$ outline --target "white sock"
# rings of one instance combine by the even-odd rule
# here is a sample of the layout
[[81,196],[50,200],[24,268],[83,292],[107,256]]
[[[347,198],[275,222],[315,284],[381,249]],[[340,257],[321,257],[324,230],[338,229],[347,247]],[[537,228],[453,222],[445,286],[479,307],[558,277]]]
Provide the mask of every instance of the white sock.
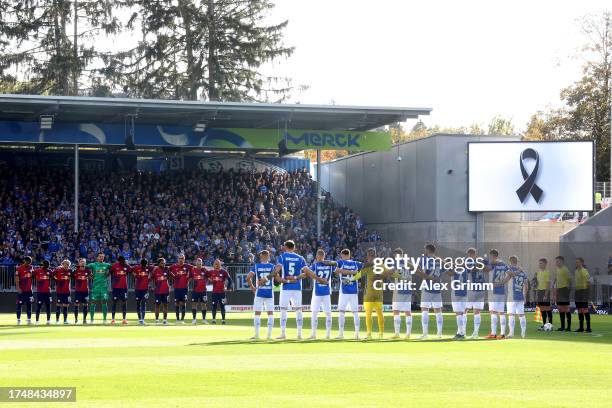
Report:
[[311,334],[312,336],[316,336],[317,327],[318,323],[318,316],[317,318],[318,312],[313,310],[312,312],[311,323]]
[[521,333],[522,337],[525,337],[527,325],[526,318],[524,315],[519,317],[520,325],[521,329]]
[[409,336],[410,336],[412,327],[412,315],[410,315],[405,317],[406,327],[406,335]]
[[339,329],[339,336],[343,336],[345,324],[345,312],[340,310],[338,319]]
[[360,329],[360,320],[358,312],[353,312],[354,323],[355,331],[356,334],[359,333]]
[[515,322],[515,317],[514,315],[510,315],[509,317],[508,315],[508,335],[512,337],[514,336]]
[[259,338],[260,324],[261,316],[259,315],[255,315],[254,320],[255,337]]
[[427,335],[428,333],[429,314],[429,312],[427,311],[423,311],[422,314],[422,327],[423,335]]
[[497,331],[497,326],[498,318],[497,314],[491,314],[491,333],[494,335],[496,335]]
[[465,335],[466,333],[467,326],[467,322],[468,318],[467,317],[467,313],[465,313],[461,316],[463,316],[462,327],[462,334]]
[[268,315],[267,324],[267,337],[269,338],[271,337],[274,324],[274,315]]
[[326,326],[326,337],[330,337],[331,335],[332,321],[332,317],[331,313],[326,313],[326,318],[325,322]]
[[462,334],[463,319],[463,315],[456,315],[457,329],[457,334]]
[[281,312],[281,319],[280,323],[281,329],[281,335],[283,335],[284,336],[286,331],[287,317],[287,311],[286,309],[282,309]]
[[437,334],[439,336],[441,336],[443,331],[443,316],[441,312],[440,313],[436,313]]
[[501,335],[505,336],[506,332],[506,316],[507,315],[504,314],[500,315],[500,324],[501,328],[500,333]]
[[393,318],[394,328],[394,332],[396,336],[399,336],[401,323],[401,317],[398,315],[394,315]]
[[481,322],[481,315],[479,314],[475,314],[474,317],[474,334],[477,335],[478,335]]
[[300,337],[301,337],[302,333],[303,321],[303,315],[301,310],[297,310],[299,311],[296,311],[296,316],[297,332],[297,336]]

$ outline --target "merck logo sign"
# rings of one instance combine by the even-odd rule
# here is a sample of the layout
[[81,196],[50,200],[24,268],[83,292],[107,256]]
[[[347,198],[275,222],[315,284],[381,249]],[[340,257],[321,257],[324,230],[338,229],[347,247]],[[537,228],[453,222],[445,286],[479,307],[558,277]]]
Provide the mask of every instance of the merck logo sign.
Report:
[[348,148],[353,147],[360,148],[359,140],[362,136],[360,134],[340,133],[335,134],[331,133],[325,133],[305,132],[299,136],[292,136],[288,131],[285,135],[287,141],[293,144],[302,146],[303,144],[307,147],[339,147]]

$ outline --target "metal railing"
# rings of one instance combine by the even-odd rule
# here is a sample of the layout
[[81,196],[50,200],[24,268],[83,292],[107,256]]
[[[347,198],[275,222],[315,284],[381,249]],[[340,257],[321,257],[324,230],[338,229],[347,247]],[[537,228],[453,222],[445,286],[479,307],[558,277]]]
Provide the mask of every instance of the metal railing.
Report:
[[0,268],[0,292],[13,292],[16,290],[15,287],[14,277],[15,271],[15,266],[11,266],[1,265]]
[[608,198],[612,196],[610,188],[610,182],[596,182],[595,185],[595,190],[596,194],[598,192],[602,194],[602,198]]
[[[530,212],[530,213],[521,213],[521,220],[526,221],[536,221],[540,220],[547,215],[556,214],[556,217],[550,221],[569,221],[580,222],[585,214],[584,212]],[[610,186],[610,182],[595,182],[595,193],[600,193],[602,201],[601,200],[600,206],[596,206],[595,212],[612,205],[612,192]],[[590,217],[595,213],[591,213]]]

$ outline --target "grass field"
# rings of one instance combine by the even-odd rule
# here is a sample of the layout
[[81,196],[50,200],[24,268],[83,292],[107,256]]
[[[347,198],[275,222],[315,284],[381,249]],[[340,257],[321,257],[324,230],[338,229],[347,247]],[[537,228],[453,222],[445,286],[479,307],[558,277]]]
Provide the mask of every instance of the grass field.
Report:
[[[530,406],[539,407],[612,406],[609,390],[612,376],[612,317],[592,316],[593,334],[536,332],[537,325],[529,315],[528,339],[452,341],[456,320],[449,314],[445,315],[444,339],[397,341],[277,341],[253,343],[247,340],[252,334],[251,314],[232,314],[228,326],[155,326],[139,327],[133,324],[136,316],[130,315],[132,324],[126,327],[84,326],[14,326],[14,315],[0,315],[0,386],[75,386],[77,390],[77,406],[226,407],[324,406],[328,407],[415,406],[477,407],[482,406]],[[481,336],[489,330],[488,315],[483,314]],[[413,337],[420,333],[420,318],[415,314]],[[389,314],[386,321],[387,333],[392,332],[392,320]],[[352,336],[352,319],[347,318],[347,334]],[[310,320],[304,319],[305,335],[309,335]],[[324,319],[319,320],[319,336],[323,335]],[[430,333],[435,329],[435,322],[430,318]],[[288,336],[295,337],[295,329],[289,329]],[[265,317],[262,321],[262,334],[265,334]],[[473,328],[470,314],[468,333]],[[26,405],[11,402],[14,407]],[[334,315],[334,336],[337,322]],[[65,403],[50,406],[76,405]],[[48,404],[31,404],[40,407]]]

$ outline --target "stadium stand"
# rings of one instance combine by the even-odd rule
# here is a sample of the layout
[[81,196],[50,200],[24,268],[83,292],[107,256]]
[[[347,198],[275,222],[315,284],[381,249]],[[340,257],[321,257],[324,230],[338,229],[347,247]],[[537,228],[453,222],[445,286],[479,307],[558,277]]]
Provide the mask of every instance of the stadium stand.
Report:
[[322,238],[319,244],[316,238],[316,186],[307,171],[250,173],[230,171],[215,173],[200,170],[169,172],[159,174],[133,171],[82,171],[80,177],[79,209],[81,224],[78,233],[73,232],[73,170],[63,167],[18,167],[0,169],[0,227],[2,239],[0,250],[0,264],[11,265],[19,262],[24,255],[31,255],[36,264],[47,258],[55,266],[64,258],[72,260],[82,257],[92,260],[98,251],[103,251],[111,261],[122,255],[133,264],[142,257],[153,260],[162,255],[173,262],[181,251],[191,260],[201,256],[209,266],[216,257],[227,263],[251,262],[256,252],[266,248],[276,255],[285,239],[296,239],[300,252],[310,260],[319,245],[335,258],[344,246],[356,251],[357,258],[365,245],[381,244],[380,237],[364,228],[358,215],[349,209],[334,202],[328,193],[322,203]]

